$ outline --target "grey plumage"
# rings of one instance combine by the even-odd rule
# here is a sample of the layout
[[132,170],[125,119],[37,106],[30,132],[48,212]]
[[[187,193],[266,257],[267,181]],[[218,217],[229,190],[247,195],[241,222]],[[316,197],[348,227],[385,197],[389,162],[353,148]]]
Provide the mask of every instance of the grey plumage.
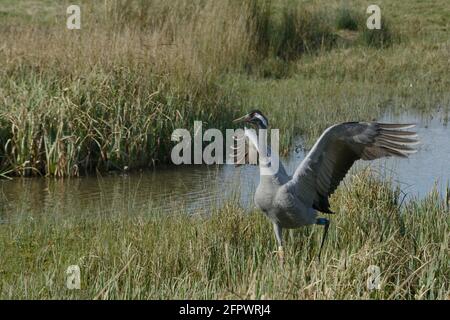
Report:
[[[410,154],[417,151],[413,148],[418,142],[416,133],[404,130],[412,128],[414,124],[390,124],[374,122],[347,122],[332,126],[325,130],[302,162],[295,171],[292,177],[288,176],[281,162],[277,171],[267,175],[267,161],[261,161],[261,158],[270,157],[259,152],[261,171],[266,170],[264,175],[260,175],[260,181],[255,194],[255,203],[273,223],[277,241],[281,251],[282,247],[282,228],[296,228],[307,225],[316,224],[324,225],[327,231],[329,220],[322,218],[317,219],[317,211],[328,213],[333,213],[330,208],[329,199],[354,163],[358,159],[367,160],[393,156],[406,158]],[[267,118],[259,111],[255,110],[238,120],[252,124],[257,128],[261,128],[261,123],[268,125]],[[246,135],[259,151],[258,140],[252,135],[250,130],[246,130]],[[266,121],[261,121],[262,117]]]

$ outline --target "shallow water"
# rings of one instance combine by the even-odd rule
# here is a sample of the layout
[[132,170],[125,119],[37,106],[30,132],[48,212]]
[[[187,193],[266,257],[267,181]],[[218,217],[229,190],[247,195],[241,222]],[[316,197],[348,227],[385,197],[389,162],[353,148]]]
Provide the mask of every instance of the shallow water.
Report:
[[406,193],[410,197],[417,197],[421,198],[428,194],[433,188],[437,188],[443,195],[450,180],[450,128],[448,122],[450,114],[441,112],[433,115],[419,115],[412,113],[404,113],[400,115],[388,114],[378,120],[386,122],[417,123],[415,130],[418,134],[421,143],[417,146],[418,152],[412,155],[407,159],[392,158],[388,159],[380,159],[375,161],[373,168],[377,169],[382,176],[387,176],[397,183],[401,188],[402,192]]
[[[13,214],[31,216],[51,213],[62,214],[85,214],[101,212],[112,214],[125,211],[130,212],[136,209],[154,209],[158,211],[170,212],[181,207],[191,212],[198,211],[208,211],[233,197],[246,207],[251,207],[253,202],[253,194],[259,179],[257,166],[235,167],[231,165],[215,166],[190,165],[137,173],[123,174],[110,174],[99,177],[86,177],[61,180],[38,178],[17,178],[10,181],[0,180],[0,196],[2,200],[0,218],[4,221],[11,220]],[[433,116],[424,116],[404,113],[400,115],[389,114],[377,120],[387,122],[417,123],[417,131],[421,140],[417,153],[412,155],[407,159],[385,159],[372,162],[371,167],[382,176],[393,179],[409,197],[423,197],[436,186],[442,193],[450,179],[450,129],[448,125],[448,114],[440,113]],[[292,173],[305,155],[305,151],[298,148],[283,160],[288,173]],[[368,162],[359,161],[357,166],[367,166]]]

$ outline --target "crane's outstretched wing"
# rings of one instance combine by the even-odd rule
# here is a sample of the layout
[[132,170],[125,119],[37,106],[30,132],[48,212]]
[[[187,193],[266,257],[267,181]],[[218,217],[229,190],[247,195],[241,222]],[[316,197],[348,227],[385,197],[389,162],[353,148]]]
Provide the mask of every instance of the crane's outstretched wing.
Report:
[[419,142],[416,133],[402,130],[414,127],[414,124],[389,124],[373,122],[368,123],[362,122],[349,122],[332,126],[325,131],[296,170],[290,182],[290,190],[296,194],[305,204],[311,205],[314,209],[331,214],[329,199],[354,162],[359,159],[368,160],[392,156],[405,157],[417,151],[412,147]]

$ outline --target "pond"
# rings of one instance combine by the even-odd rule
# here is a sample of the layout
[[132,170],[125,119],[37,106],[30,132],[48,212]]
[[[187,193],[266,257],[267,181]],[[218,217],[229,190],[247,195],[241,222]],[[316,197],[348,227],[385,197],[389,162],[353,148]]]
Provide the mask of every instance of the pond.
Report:
[[[235,167],[231,165],[214,166],[192,165],[190,166],[176,166],[165,169],[124,174],[109,174],[102,176],[58,180],[41,178],[16,178],[11,181],[5,180],[0,181],[0,195],[2,202],[0,219],[7,222],[17,215],[33,216],[52,213],[60,215],[69,214],[86,214],[100,211],[109,214],[116,212],[131,212],[135,210],[154,210],[166,212],[185,210],[189,212],[209,210],[220,205],[231,198],[238,200],[244,207],[252,207],[254,194],[259,178],[257,166],[245,166]],[[408,159],[381,159],[370,163],[371,167],[384,178],[391,178],[408,197],[423,197],[435,187],[443,193],[450,179],[450,129],[448,125],[448,113],[441,112],[433,115],[419,115],[414,113],[388,114],[377,120],[384,122],[417,123],[416,129],[421,141],[417,152]],[[300,147],[283,160],[288,173],[292,173],[304,157],[306,152]],[[357,166],[367,166],[369,162],[358,161]]]

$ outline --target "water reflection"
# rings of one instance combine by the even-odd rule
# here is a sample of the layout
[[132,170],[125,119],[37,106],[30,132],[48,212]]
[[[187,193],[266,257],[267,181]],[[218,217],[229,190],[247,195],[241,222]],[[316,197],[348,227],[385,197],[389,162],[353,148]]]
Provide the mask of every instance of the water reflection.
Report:
[[449,114],[443,111],[432,115],[418,115],[414,113],[390,114],[386,114],[380,121],[388,122],[417,123],[415,130],[420,138],[421,143],[417,146],[418,152],[412,155],[407,159],[400,159],[396,158],[386,159],[380,159],[374,162],[373,168],[377,169],[384,176],[391,177],[409,197],[423,197],[435,187],[443,193],[447,185],[450,181],[450,129],[448,125]]
[[[57,214],[87,214],[91,212],[111,214],[121,211],[130,212],[136,209],[152,209],[169,212],[182,207],[188,211],[207,211],[233,197],[246,207],[252,206],[253,194],[259,179],[257,166],[235,167],[231,165],[217,166],[206,166],[192,165],[128,174],[111,174],[103,176],[61,180],[37,178],[15,179],[11,181],[0,181],[0,217],[5,220],[10,220],[12,214],[37,215],[52,213]],[[449,114],[441,113],[430,116],[404,113],[400,115],[388,114],[378,120],[386,122],[412,122],[418,124],[417,131],[422,142],[418,147],[419,151],[408,159],[389,159],[377,160],[371,166],[383,176],[392,177],[408,195],[422,197],[430,191],[437,181],[439,190],[443,191],[450,178],[450,129],[447,124]],[[283,160],[288,172],[292,173],[305,155],[305,151],[298,147],[291,155]],[[366,166],[368,162],[360,162],[357,164]]]

